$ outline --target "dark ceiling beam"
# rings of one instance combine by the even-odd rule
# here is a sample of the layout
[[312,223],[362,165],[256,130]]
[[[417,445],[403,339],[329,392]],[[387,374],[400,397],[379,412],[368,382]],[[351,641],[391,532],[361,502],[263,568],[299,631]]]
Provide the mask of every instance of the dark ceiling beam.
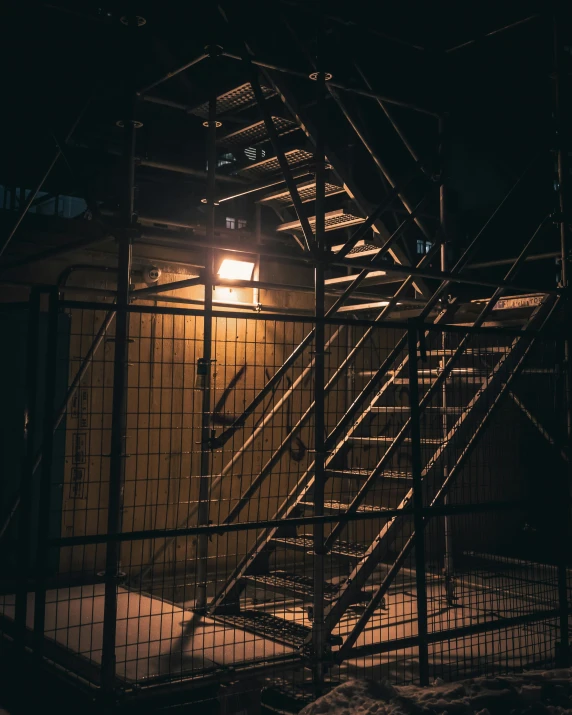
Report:
[[425,47],[421,45],[402,38],[396,37],[383,32],[372,25],[368,25],[352,20],[328,13],[323,14],[314,9],[311,4],[304,0],[299,1],[293,0],[280,0],[281,4],[291,7],[295,7],[297,11],[301,11],[313,15],[317,18],[320,17],[331,22],[352,28],[359,32],[374,35],[381,38],[386,41],[414,50],[422,52],[426,51]]
[[534,14],[510,24],[483,34],[479,37],[449,48],[444,51],[447,53],[451,53],[474,44],[484,39],[492,37],[526,23],[534,19],[539,17],[539,14]]
[[[414,103],[401,100],[394,97],[389,97],[376,92],[363,89],[342,84],[334,80],[329,80],[328,85],[337,89],[353,94],[378,100],[404,108],[431,116],[438,117],[440,112],[426,108]],[[305,72],[289,68],[256,58],[253,55],[250,59],[252,64],[264,70],[270,70],[310,81],[314,80]],[[222,52],[223,56],[234,60],[243,61],[240,56],[232,53]]]
[[173,77],[206,59],[208,55],[203,53],[189,62],[166,74],[152,83],[138,90],[137,95],[142,96],[150,90],[158,86]]

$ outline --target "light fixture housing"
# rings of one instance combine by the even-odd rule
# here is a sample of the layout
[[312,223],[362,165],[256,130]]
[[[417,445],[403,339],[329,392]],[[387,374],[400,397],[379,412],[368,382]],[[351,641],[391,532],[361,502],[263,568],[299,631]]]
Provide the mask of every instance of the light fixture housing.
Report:
[[253,262],[244,261],[225,258],[220,265],[218,272],[218,276],[223,279],[244,280],[251,280],[254,271],[255,263]]

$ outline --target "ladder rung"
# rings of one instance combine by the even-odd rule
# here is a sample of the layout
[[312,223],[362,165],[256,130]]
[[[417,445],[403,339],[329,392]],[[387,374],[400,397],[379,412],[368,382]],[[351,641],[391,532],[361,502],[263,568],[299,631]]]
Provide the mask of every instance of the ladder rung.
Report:
[[[329,231],[351,226],[365,222],[365,219],[345,212],[342,208],[325,214],[325,230]],[[300,220],[296,220],[279,225],[276,230],[280,232],[301,231],[302,227]],[[315,229],[316,217],[312,216],[307,218],[310,226],[313,230]]]

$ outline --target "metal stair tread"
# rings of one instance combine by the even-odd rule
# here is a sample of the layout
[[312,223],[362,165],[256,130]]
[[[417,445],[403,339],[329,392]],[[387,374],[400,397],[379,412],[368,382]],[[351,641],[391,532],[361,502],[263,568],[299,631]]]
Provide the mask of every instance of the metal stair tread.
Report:
[[[382,270],[372,270],[362,282],[361,286],[376,285],[381,283],[396,282],[401,279],[393,276],[388,277],[387,272]],[[359,274],[351,274],[324,279],[324,284],[328,286],[340,286],[340,288],[344,288],[356,278]],[[381,277],[383,280],[379,280]]]
[[375,302],[369,303],[364,303],[341,306],[337,311],[338,313],[374,310],[384,307],[388,305],[388,300],[383,300]]
[[[266,159],[247,165],[236,172],[238,174],[245,177],[250,177],[257,178],[269,174],[280,171],[280,166],[278,158],[275,155]],[[285,152],[285,156],[289,166],[295,166],[302,163],[311,161],[313,157],[312,154],[302,149],[293,149]]]
[[[337,540],[332,547],[330,551],[331,554],[361,559],[365,554],[367,550],[366,546],[349,542]],[[310,535],[301,535],[294,537],[273,537],[272,541],[292,548],[309,552],[313,552],[313,537]]]
[[[462,406],[449,406],[445,407],[441,406],[428,406],[424,408],[423,412],[437,412],[443,414],[462,414],[466,408]],[[406,406],[386,405],[388,406],[378,405],[373,405],[368,409],[372,412],[387,413],[395,412],[404,413],[410,413],[410,407]]]
[[[342,478],[368,478],[373,470],[358,468],[353,469],[342,469],[344,470],[328,469],[325,470],[326,476]],[[383,479],[411,480],[412,476],[408,473],[394,470],[385,470],[378,478]]]
[[[292,205],[290,192],[286,188],[265,196],[258,200],[258,203],[273,203],[280,206],[287,206]],[[315,199],[316,191],[316,183],[314,178],[296,185],[302,203],[308,202]],[[326,181],[325,188],[325,195],[330,196],[346,192],[343,187]]]
[[[375,255],[380,251],[380,247],[369,243],[363,240],[359,240],[356,244],[347,254],[346,258],[356,257],[360,258],[366,256]],[[335,254],[342,250],[345,244],[339,244],[331,247],[331,251]]]
[[[356,442],[391,443],[395,440],[395,437],[389,436],[348,436],[347,440]],[[443,443],[443,438],[422,438],[419,443],[424,444],[438,445]],[[411,443],[411,438],[405,438],[400,441],[405,444]]]
[[214,614],[213,618],[218,621],[262,637],[296,648],[303,646],[306,640],[311,633],[311,628],[290,620],[280,618],[264,611],[253,609],[245,609],[236,614]]
[[[269,139],[264,120],[262,120],[241,128],[217,139],[217,145],[228,147],[237,146],[251,146]],[[282,117],[272,116],[272,121],[280,137],[299,129],[299,127],[296,122]]]
[[[547,293],[533,293],[528,294],[504,297],[499,298],[492,309],[492,311],[526,309],[538,307],[546,297]],[[488,299],[476,299],[471,301],[469,305],[477,306],[480,303],[487,302]]]
[[[346,212],[342,208],[337,210],[325,213],[325,230],[330,231],[366,222],[365,219]],[[291,231],[300,231],[302,228],[300,220],[296,220],[279,225],[276,229],[278,232]],[[315,215],[307,218],[311,228],[315,228],[316,219]]]
[[[268,574],[246,575],[242,578],[253,586],[260,586],[272,590],[278,590],[281,592],[310,599],[314,596],[313,581],[312,577],[292,574],[285,571],[273,571]],[[339,587],[326,581],[323,584],[323,589],[324,597],[328,599],[335,598]]]
[[[216,111],[217,115],[247,108],[255,104],[256,100],[251,84],[247,82],[216,97]],[[208,119],[209,111],[209,102],[207,101],[190,110],[190,113],[201,118]],[[276,91],[272,88],[265,86],[260,86],[265,97],[276,96]]]
[[[350,507],[350,503],[344,503],[332,500],[324,500],[324,509],[335,512],[346,512]],[[384,511],[384,508],[366,504],[362,504],[357,509],[358,512],[367,513],[380,513]],[[312,502],[299,502],[304,506],[310,508],[314,506]]]

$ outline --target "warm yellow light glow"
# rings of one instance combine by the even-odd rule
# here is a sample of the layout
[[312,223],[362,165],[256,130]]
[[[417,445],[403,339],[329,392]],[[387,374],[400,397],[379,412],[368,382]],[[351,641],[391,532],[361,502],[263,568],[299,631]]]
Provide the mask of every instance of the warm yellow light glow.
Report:
[[219,278],[242,280],[250,280],[252,277],[255,264],[253,262],[241,261],[230,259],[224,259],[222,262],[218,272]]

